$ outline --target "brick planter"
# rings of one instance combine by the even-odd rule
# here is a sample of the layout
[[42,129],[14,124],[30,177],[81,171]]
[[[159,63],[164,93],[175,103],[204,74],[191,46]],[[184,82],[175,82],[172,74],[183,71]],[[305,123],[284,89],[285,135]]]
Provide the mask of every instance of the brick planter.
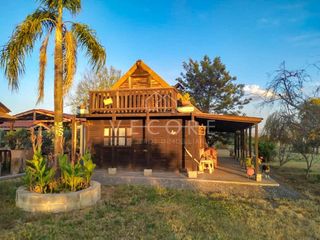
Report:
[[19,187],[16,192],[16,206],[26,211],[31,212],[53,212],[51,213],[65,212],[83,208],[95,205],[101,197],[101,187],[100,183],[95,181],[91,181],[91,186],[88,188],[80,191],[63,193],[47,194],[36,193],[28,191],[24,186]]

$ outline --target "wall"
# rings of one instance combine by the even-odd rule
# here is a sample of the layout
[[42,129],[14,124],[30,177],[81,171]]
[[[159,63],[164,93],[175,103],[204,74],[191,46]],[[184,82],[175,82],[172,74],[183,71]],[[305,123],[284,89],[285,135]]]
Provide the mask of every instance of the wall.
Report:
[[112,120],[87,120],[87,145],[93,152],[96,163],[102,167],[114,167],[130,169],[141,169],[149,167],[153,169],[174,170],[181,168],[182,150],[182,135],[181,126],[182,120],[173,120],[165,119],[155,120],[151,119],[149,129],[144,127],[144,120],[140,119],[136,120],[117,120],[113,126],[118,127],[132,127],[132,146],[115,146],[112,152],[112,146],[104,146],[104,137],[103,135],[105,127],[112,127]]

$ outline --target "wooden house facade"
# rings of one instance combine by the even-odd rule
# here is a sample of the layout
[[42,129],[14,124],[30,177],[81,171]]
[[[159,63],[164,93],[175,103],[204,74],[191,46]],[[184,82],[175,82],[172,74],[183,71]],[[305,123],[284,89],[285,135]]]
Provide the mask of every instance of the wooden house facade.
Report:
[[91,91],[87,112],[80,117],[86,118],[85,127],[85,140],[86,148],[90,149],[94,154],[97,164],[103,167],[113,167],[129,169],[144,169],[148,168],[166,170],[197,170],[197,164],[196,159],[200,159],[201,151],[206,145],[205,136],[210,131],[233,132],[235,137],[235,153],[237,158],[252,155],[251,129],[255,126],[257,132],[257,127],[262,118],[221,115],[204,113],[193,106],[189,106],[188,111],[180,111],[179,106],[181,95],[176,87],[171,86],[142,61],[138,60],[125,75],[120,78],[109,90],[101,91]]

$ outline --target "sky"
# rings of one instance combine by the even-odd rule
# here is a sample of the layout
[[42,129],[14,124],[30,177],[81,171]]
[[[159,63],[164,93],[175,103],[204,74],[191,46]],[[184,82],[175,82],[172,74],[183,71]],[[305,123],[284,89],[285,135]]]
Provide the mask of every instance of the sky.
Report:
[[[141,59],[168,82],[173,85],[183,69],[181,64],[191,58],[199,61],[205,54],[212,58],[219,56],[232,75],[237,77],[237,83],[245,84],[247,93],[262,93],[273,72],[277,69],[282,61],[286,61],[287,67],[293,69],[300,68],[320,60],[320,6],[319,1],[261,1],[237,0],[233,1],[195,0],[138,0],[82,0],[82,10],[76,17],[65,14],[65,20],[79,21],[88,24],[95,30],[98,37],[107,52],[107,66],[113,66],[124,73],[134,64],[136,60]],[[0,69],[0,100],[11,109],[13,114],[33,108],[40,108],[53,109],[53,54],[52,47],[49,53],[45,87],[45,98],[43,103],[36,105],[39,56],[39,44],[36,44],[34,52],[26,58],[26,70],[24,75],[19,78],[20,86],[18,92],[12,92],[8,87],[8,82]],[[0,0],[5,9],[0,16],[0,46],[6,44],[15,26],[39,6],[39,1],[25,0]],[[258,101],[254,101],[244,109],[247,115],[266,117],[271,109],[261,109]],[[80,51],[78,57],[78,66],[74,86],[77,84],[84,72],[90,70],[90,66],[84,54]],[[313,76],[317,81],[319,77],[317,72]]]

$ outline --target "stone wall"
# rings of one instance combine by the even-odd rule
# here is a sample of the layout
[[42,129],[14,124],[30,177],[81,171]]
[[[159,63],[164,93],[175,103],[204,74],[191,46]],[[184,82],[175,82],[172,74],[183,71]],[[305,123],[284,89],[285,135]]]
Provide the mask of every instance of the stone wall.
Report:
[[91,186],[87,189],[75,192],[60,193],[54,194],[43,194],[31,192],[27,190],[24,186],[18,188],[16,192],[16,206],[26,211],[33,212],[55,212],[53,213],[61,212],[65,212],[83,208],[95,205],[99,201],[101,197],[101,187],[100,183],[95,181],[91,181]]

